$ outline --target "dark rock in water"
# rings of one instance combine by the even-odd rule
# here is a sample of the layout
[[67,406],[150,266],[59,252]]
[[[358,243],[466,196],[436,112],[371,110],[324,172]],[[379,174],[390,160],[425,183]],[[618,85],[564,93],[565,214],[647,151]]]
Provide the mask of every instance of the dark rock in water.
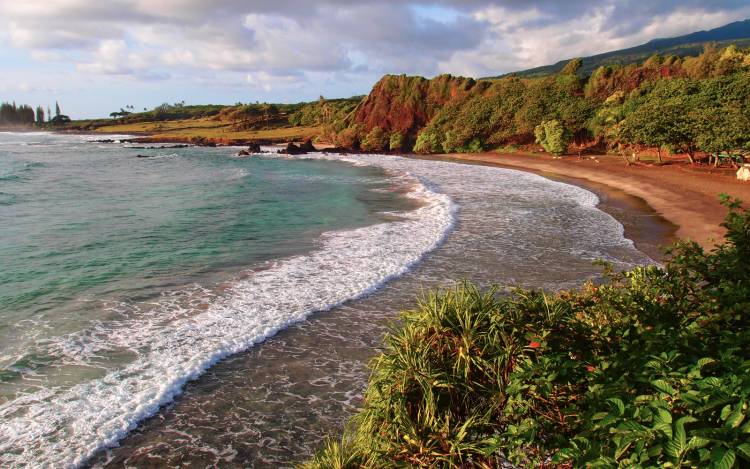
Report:
[[308,153],[295,144],[290,142],[289,144],[288,142],[286,149],[281,151],[280,153],[292,155],[298,155]]
[[316,150],[315,146],[313,145],[312,140],[308,138],[300,147],[301,150],[305,152],[315,152]]
[[250,143],[247,150],[249,153],[261,153],[262,151],[260,144],[256,143]]
[[153,158],[157,156],[158,155],[148,155],[138,154],[137,153],[136,158]]
[[237,156],[250,156],[252,153],[250,151],[246,150],[243,149],[238,152]]
[[134,149],[174,149],[187,148],[191,146],[192,145],[184,144],[179,144],[175,145],[164,145],[158,146],[160,145],[146,146],[131,146],[127,148]]

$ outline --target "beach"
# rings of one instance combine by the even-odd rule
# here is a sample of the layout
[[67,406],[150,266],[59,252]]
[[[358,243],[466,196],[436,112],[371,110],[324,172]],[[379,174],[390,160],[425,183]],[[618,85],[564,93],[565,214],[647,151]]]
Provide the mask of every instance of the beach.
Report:
[[[48,461],[105,466],[200,463],[230,466],[281,467],[312,455],[326,435],[336,434],[359,406],[370,359],[382,349],[381,337],[402,310],[413,308],[421,291],[448,287],[469,278],[484,287],[561,289],[600,279],[601,269],[591,263],[601,258],[621,269],[662,261],[660,247],[672,240],[680,227],[665,220],[644,199],[595,178],[575,178],[560,171],[500,167],[496,162],[479,160],[433,161],[389,155],[312,153],[296,157],[269,154],[235,159],[236,147],[132,148],[126,143],[98,142],[90,136],[24,135],[7,136],[6,150],[16,161],[5,176],[10,205],[39,218],[37,225],[55,227],[44,212],[33,212],[36,187],[63,170],[77,187],[96,188],[101,197],[129,201],[127,206],[103,215],[81,226],[68,223],[70,209],[77,223],[86,220],[77,215],[91,198],[82,192],[77,203],[58,207],[65,231],[98,228],[109,243],[64,247],[85,261],[97,248],[136,253],[142,239],[165,238],[140,255],[147,263],[168,253],[171,240],[185,247],[184,235],[197,243],[183,258],[163,258],[146,277],[150,263],[120,271],[105,287],[121,286],[114,294],[91,289],[88,278],[71,287],[72,304],[49,298],[56,311],[77,310],[85,299],[86,315],[73,324],[63,315],[39,319],[51,336],[25,344],[47,361],[33,364],[33,376],[45,373],[69,386],[58,391],[44,389],[32,404],[16,399],[18,379],[9,379],[5,406],[17,415],[8,425],[8,456],[20,465]],[[46,424],[59,430],[45,437],[24,416],[29,412],[50,417]],[[101,420],[96,434],[75,423],[81,418]],[[120,390],[131,382],[144,391],[130,398]],[[71,448],[64,454],[52,450],[59,441]],[[219,231],[195,230],[211,221]],[[74,327],[74,333],[59,336],[55,331]],[[197,186],[211,195],[194,197]],[[48,232],[43,239],[68,239]],[[129,373],[127,383],[119,378],[122,369]],[[153,225],[167,216],[175,222]],[[283,213],[292,217],[275,226]],[[152,184],[154,174],[160,174],[160,185]],[[95,172],[89,161],[99,157]],[[264,212],[269,220],[258,226]]]
[[676,227],[674,234],[676,238],[695,241],[708,248],[723,237],[724,230],[720,225],[727,211],[720,203],[719,194],[724,193],[746,201],[750,200],[750,184],[736,179],[733,170],[717,170],[713,172],[683,164],[674,164],[661,166],[649,165],[636,165],[626,166],[620,157],[612,155],[601,155],[580,157],[568,156],[558,158],[545,154],[458,153],[426,156],[420,158],[477,163],[525,170],[551,177],[574,178],[569,181],[585,186],[589,183],[604,185],[642,199],[658,214]]
[[[619,269],[652,260],[634,250],[631,243],[624,238],[622,225],[650,236],[633,236],[638,247],[656,233],[666,237],[671,228],[637,199],[599,188],[596,193],[526,172],[441,162],[431,163],[388,155],[303,155],[303,158],[347,160],[355,164],[382,165],[389,171],[423,176],[457,203],[456,223],[443,242],[417,265],[367,295],[313,315],[249,349],[214,365],[206,374],[187,385],[181,397],[140,424],[113,449],[99,452],[91,461],[95,467],[149,466],[157,463],[175,465],[188,461],[194,464],[238,467],[251,463],[255,467],[290,467],[320,449],[325,436],[338,434],[349,417],[358,409],[369,372],[368,363],[382,348],[382,337],[402,310],[414,308],[420,293],[470,279],[486,287],[496,285],[504,292],[516,286],[552,290],[575,287],[587,279],[597,279],[601,271],[591,263],[599,257],[614,262]],[[616,222],[611,212],[603,213],[605,206],[618,214]],[[404,235],[402,241],[408,243],[414,234]]]

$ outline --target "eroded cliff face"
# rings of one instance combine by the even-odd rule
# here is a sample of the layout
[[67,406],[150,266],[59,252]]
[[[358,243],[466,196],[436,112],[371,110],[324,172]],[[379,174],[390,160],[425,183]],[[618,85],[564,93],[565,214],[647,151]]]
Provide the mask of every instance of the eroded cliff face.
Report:
[[398,133],[408,140],[414,140],[418,132],[428,123],[441,107],[454,100],[461,99],[470,93],[477,83],[474,79],[447,75],[443,75],[430,79],[415,76],[397,75],[386,75],[376,83],[369,95],[362,101],[350,118],[348,129],[355,129],[359,136],[363,137],[378,127],[387,134]]

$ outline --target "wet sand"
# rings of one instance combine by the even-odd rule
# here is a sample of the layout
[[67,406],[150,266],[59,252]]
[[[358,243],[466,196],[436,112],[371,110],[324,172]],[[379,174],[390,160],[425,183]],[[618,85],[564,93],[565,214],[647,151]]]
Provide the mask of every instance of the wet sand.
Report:
[[[418,158],[485,164],[529,171],[556,178],[592,189],[599,194],[613,194],[608,199],[618,198],[614,189],[643,200],[653,211],[675,227],[674,234],[677,238],[695,241],[705,247],[710,247],[723,237],[724,230],[720,227],[727,210],[719,203],[719,194],[724,193],[750,202],[750,183],[737,180],[734,176],[734,170],[724,169],[713,170],[703,166],[693,166],[680,162],[672,162],[664,166],[641,165],[626,166],[620,157],[611,155],[601,155],[582,157],[568,156],[557,159],[547,154],[517,154],[478,153],[418,156]],[[630,232],[638,245],[639,234],[631,228]],[[650,233],[644,231],[643,236],[650,237]],[[602,208],[607,210],[606,201]]]
[[[197,380],[188,384],[183,395],[137,428],[115,448],[102,452],[90,462],[90,466],[107,468],[180,466],[191,467],[288,467],[306,459],[321,446],[327,435],[338,435],[346,421],[359,407],[369,371],[366,363],[382,349],[382,336],[403,309],[412,308],[421,290],[451,285],[462,279],[472,279],[482,286],[568,288],[597,275],[598,270],[585,261],[558,258],[578,229],[575,222],[555,240],[546,235],[538,236],[538,227],[512,225],[513,237],[488,220],[487,196],[479,190],[471,198],[467,193],[456,198],[462,207],[460,221],[445,243],[413,270],[366,297],[316,315],[281,332],[250,350],[222,361]],[[563,182],[581,185],[599,194],[601,208],[620,221],[638,249],[659,260],[659,246],[673,238],[675,227],[667,223],[642,200],[604,185],[564,177]],[[497,198],[496,204],[513,203],[511,199]],[[501,183],[491,190],[505,192]],[[563,243],[545,250],[549,242]],[[557,175],[543,174],[552,179],[561,179]],[[520,245],[513,239],[525,239]]]

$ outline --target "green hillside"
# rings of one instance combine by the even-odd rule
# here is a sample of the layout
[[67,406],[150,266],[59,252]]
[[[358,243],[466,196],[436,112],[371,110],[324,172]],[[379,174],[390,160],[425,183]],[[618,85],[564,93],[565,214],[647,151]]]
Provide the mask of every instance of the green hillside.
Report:
[[[682,57],[699,55],[707,44],[715,44],[719,49],[734,43],[739,47],[750,47],[750,19],[742,21],[734,22],[721,27],[706,31],[701,31],[677,37],[669,38],[655,39],[641,45],[625,49],[617,50],[582,58],[583,62],[579,71],[579,75],[586,76],[590,75],[599,67],[605,65],[621,65],[642,62],[654,54],[658,54],[666,56],[673,55]],[[543,66],[511,73],[523,77],[533,77],[544,76],[559,73],[570,60],[566,59],[551,65]],[[511,74],[499,75],[501,76],[486,78],[497,78]]]

